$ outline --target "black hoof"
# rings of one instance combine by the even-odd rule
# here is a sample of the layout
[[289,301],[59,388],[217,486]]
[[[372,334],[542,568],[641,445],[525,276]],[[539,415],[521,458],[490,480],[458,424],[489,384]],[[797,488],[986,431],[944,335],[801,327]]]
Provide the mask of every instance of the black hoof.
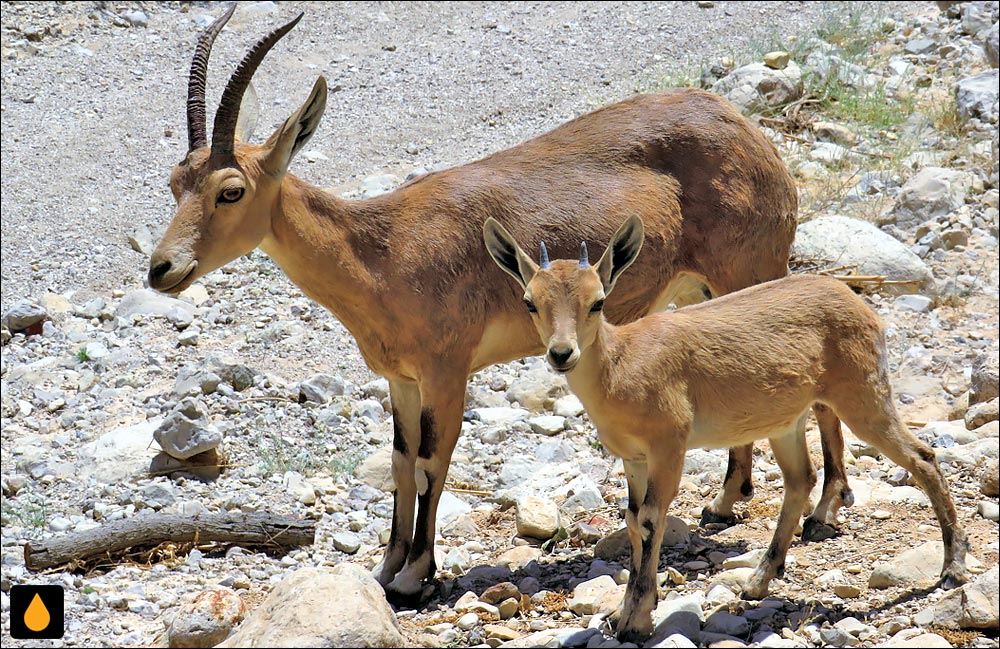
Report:
[[836,536],[840,533],[835,527],[810,517],[805,520],[803,524],[802,539],[805,542],[819,542]]
[[401,609],[419,609],[422,603],[428,600],[433,592],[433,587],[429,588],[425,586],[413,593],[403,593],[389,587],[385,589],[386,598],[389,604],[398,610]]
[[617,632],[616,636],[619,642],[624,643],[631,643],[639,645],[651,636],[651,633],[646,633],[633,629],[628,629]]
[[942,576],[940,584],[941,588],[945,590],[952,590],[961,586],[969,581],[969,575],[967,571],[963,569],[962,570],[950,571],[946,571]]
[[740,521],[735,514],[727,516],[716,514],[707,507],[702,510],[700,525],[704,527],[723,525],[727,527],[735,525]]
[[841,500],[843,506],[849,508],[853,506],[855,501],[855,498],[852,490],[844,488],[841,492]]

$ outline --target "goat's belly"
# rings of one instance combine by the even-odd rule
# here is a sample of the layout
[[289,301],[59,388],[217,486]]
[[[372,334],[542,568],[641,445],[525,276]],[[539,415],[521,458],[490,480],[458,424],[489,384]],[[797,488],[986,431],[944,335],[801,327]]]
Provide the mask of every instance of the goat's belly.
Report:
[[687,448],[729,448],[749,444],[756,440],[779,436],[794,430],[799,419],[808,406],[790,413],[779,413],[761,414],[751,417],[695,416],[688,439]]

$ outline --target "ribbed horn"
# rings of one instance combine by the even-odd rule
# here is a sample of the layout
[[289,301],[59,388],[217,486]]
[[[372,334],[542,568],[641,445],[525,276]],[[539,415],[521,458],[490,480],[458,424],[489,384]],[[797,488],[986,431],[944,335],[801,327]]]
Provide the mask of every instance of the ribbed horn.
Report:
[[581,243],[579,264],[580,268],[588,268],[590,267],[588,251],[587,246],[585,241]]
[[234,3],[227,11],[210,25],[199,38],[193,58],[189,75],[187,106],[187,118],[189,142],[189,151],[208,145],[206,127],[206,86],[209,57],[215,40],[221,30],[232,16],[237,5]]
[[244,93],[258,67],[272,47],[297,24],[304,14],[300,12],[296,17],[281,27],[273,31],[258,42],[246,55],[230,78],[222,97],[215,118],[212,139],[212,155],[231,156],[233,151],[235,130]]
[[550,267],[550,263],[546,246],[545,246],[544,242],[540,242],[540,269],[547,269]]

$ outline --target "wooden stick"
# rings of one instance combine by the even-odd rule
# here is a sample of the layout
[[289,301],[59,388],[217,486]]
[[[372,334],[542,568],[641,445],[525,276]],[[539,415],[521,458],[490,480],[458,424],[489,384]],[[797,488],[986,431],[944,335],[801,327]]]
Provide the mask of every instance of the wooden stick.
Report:
[[93,529],[68,534],[24,545],[25,565],[31,570],[38,570],[80,561],[97,556],[120,552],[135,547],[154,547],[166,541],[181,542],[221,542],[254,547],[293,547],[312,544],[315,539],[315,521],[288,519],[262,513],[240,514],[207,514],[196,517],[153,513],[112,522]]

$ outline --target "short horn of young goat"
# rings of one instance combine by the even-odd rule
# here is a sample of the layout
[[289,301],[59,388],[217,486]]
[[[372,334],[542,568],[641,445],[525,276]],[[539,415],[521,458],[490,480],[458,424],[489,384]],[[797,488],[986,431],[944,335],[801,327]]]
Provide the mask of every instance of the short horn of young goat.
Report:
[[542,269],[547,269],[550,267],[550,263],[548,253],[544,242],[540,242],[540,260],[539,267]]

